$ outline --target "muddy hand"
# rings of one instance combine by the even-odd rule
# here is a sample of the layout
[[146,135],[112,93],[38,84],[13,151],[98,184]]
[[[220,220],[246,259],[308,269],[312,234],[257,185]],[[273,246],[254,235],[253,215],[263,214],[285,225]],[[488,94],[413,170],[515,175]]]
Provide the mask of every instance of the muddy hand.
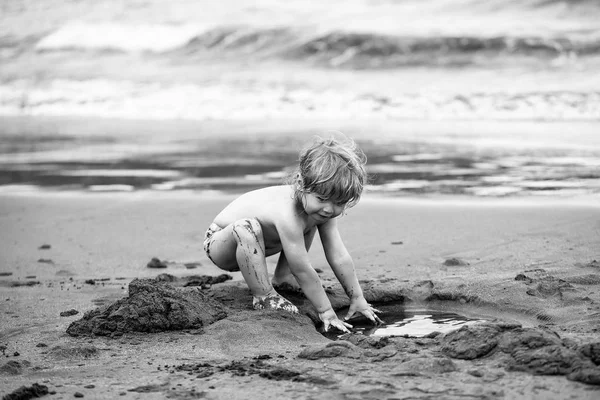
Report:
[[376,325],[383,324],[383,321],[375,314],[381,312],[381,311],[373,307],[365,301],[364,297],[358,299],[352,300],[349,308],[348,313],[344,319],[347,320],[349,319],[357,313],[359,313],[363,315]]
[[325,311],[318,314],[320,318],[324,325],[324,331],[327,332],[331,326],[332,327],[336,328],[341,331],[348,333],[350,328],[353,326],[349,324],[340,320],[337,316],[333,309],[329,309]]

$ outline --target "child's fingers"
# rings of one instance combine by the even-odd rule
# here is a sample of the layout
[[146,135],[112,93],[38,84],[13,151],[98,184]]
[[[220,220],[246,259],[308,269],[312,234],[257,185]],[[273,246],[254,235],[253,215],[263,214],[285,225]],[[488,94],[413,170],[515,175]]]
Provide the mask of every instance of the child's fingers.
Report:
[[354,311],[350,312],[344,317],[344,320],[348,320],[353,316],[354,316],[356,312]]
[[333,325],[341,331],[346,332],[346,333],[350,331],[349,330],[348,328],[352,328],[352,325],[349,324],[339,320],[337,321],[336,321],[331,325]]
[[368,311],[364,311],[363,314],[366,317],[370,320],[375,324],[383,324],[383,321],[376,315],[374,310],[370,310]]

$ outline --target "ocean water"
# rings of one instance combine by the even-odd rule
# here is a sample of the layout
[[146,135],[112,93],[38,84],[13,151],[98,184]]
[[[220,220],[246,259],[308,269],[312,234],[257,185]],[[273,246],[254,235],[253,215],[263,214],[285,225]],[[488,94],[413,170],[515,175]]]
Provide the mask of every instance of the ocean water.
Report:
[[[473,196],[586,195],[600,194],[600,3],[594,0],[447,0],[245,1],[137,0],[12,0],[0,2],[0,183],[5,189],[20,185],[97,190],[245,189],[278,182],[296,158],[298,139],[324,126],[355,136],[368,154],[373,192],[402,195],[457,194]],[[164,128],[147,135],[141,124],[136,135],[122,134],[117,124],[91,136],[87,125],[79,124],[80,131],[32,122],[50,119],[153,121]],[[200,126],[211,125],[211,132],[198,128],[198,135],[169,128],[168,121],[192,121]],[[261,134],[284,124],[281,135]],[[296,130],[281,121],[303,121]]]

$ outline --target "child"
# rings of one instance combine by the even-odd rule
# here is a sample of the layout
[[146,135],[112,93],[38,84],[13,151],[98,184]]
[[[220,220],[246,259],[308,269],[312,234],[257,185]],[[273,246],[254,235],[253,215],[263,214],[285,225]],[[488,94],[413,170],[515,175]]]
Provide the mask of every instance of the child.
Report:
[[[316,138],[314,142],[301,153],[298,167],[293,175],[289,185],[266,187],[243,194],[223,209],[216,217],[205,234],[204,249],[213,263],[224,270],[241,272],[253,296],[253,308],[258,309],[280,309],[295,313],[299,310],[289,301],[277,293],[273,286],[288,284],[300,288],[316,309],[326,332],[331,326],[347,333],[351,325],[338,319],[322,286],[319,278],[309,261],[308,252],[317,229],[321,239],[327,260],[350,299],[350,306],[345,321],[359,312],[376,324],[381,322],[374,309],[365,299],[356,276],[352,259],[342,241],[337,225],[337,219],[346,209],[355,205],[359,201],[366,179],[365,163],[367,159],[351,140],[343,143],[332,138],[327,140]],[[280,253],[272,282],[269,281],[266,257]]]

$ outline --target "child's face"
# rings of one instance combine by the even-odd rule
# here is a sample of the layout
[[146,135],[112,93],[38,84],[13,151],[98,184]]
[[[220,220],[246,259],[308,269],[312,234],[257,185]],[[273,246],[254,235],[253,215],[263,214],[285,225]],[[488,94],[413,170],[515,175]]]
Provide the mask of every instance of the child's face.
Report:
[[316,221],[321,223],[337,217],[344,211],[346,204],[337,202],[333,199],[327,199],[320,195],[315,193],[305,193],[303,203],[305,212]]

